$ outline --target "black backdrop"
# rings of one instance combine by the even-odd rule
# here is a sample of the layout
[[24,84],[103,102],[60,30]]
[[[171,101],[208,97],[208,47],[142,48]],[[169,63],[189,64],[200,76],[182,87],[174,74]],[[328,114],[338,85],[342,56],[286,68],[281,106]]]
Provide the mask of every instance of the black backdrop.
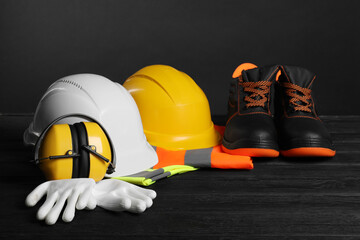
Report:
[[264,65],[277,63],[303,66],[317,73],[318,77],[314,86],[317,102],[317,108],[320,114],[360,114],[360,85],[357,72],[359,63],[359,31],[360,27],[358,1],[323,1],[317,0],[291,1],[287,0],[221,1],[209,0],[205,1],[185,0],[97,0],[35,0],[27,1],[1,0],[0,5],[0,114],[33,113],[40,98],[48,86],[57,79],[67,75],[86,72],[99,74],[121,83],[134,72],[147,65],[156,64],[167,64],[185,72],[191,76],[204,91],[209,99],[212,114],[225,114],[229,83],[233,71],[241,62],[252,62],[258,65]]

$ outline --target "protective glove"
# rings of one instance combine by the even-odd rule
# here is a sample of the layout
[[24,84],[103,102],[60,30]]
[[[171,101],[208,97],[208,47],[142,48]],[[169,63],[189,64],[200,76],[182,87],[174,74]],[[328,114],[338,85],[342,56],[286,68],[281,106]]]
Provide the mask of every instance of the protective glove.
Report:
[[93,194],[97,201],[97,205],[105,209],[118,212],[124,211],[128,211],[134,213],[140,213],[151,207],[153,203],[153,200],[156,196],[156,192],[152,190],[145,189],[129,183],[120,180],[114,179],[107,179],[101,181],[97,183],[93,190]]
[[62,216],[63,221],[70,222],[73,220],[75,213],[75,208],[81,210],[85,208],[92,209],[96,208],[96,199],[92,196],[92,191],[95,185],[95,181],[90,178],[80,178],[76,179],[68,179],[49,181],[42,183],[31,192],[27,197],[25,203],[26,205],[31,207],[36,205],[41,198],[46,194],[47,195],[46,200],[37,212],[37,220],[45,220],[45,223],[49,225],[55,224],[67,200],[66,207]]

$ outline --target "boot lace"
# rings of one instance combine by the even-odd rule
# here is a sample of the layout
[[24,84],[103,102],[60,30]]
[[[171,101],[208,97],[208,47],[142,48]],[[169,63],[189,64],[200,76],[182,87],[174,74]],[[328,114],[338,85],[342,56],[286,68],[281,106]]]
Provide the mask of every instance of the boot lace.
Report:
[[260,107],[264,107],[267,100],[266,94],[270,93],[269,92],[269,89],[272,83],[273,82],[265,81],[260,81],[256,82],[239,82],[239,84],[243,87],[245,92],[248,92],[253,93],[248,96],[245,96],[244,100],[247,102],[246,104],[246,108],[259,106]]
[[[286,88],[285,93],[287,95],[290,97],[290,101],[289,101],[292,105],[294,109],[294,111],[299,111],[312,112],[310,108],[312,105],[311,98],[311,89],[305,88],[303,88],[297,85],[290,83],[285,82],[281,84],[281,85]],[[300,93],[302,94],[300,96],[299,92]]]

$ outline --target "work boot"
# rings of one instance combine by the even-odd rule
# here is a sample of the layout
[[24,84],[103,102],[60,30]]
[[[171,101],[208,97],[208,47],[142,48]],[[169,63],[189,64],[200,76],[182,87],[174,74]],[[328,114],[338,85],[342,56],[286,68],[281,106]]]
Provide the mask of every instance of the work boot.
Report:
[[235,71],[233,75],[234,80],[231,84],[228,106],[228,116],[222,144],[223,151],[231,154],[251,156],[252,157],[278,157],[279,151],[277,141],[277,133],[273,119],[272,108],[272,104],[273,84],[278,70],[278,66],[258,67],[252,64],[246,63],[239,66]]
[[311,94],[312,92],[311,88],[316,77],[316,75],[304,68],[293,66],[280,66],[280,74],[276,90],[277,97],[280,97],[281,104],[279,113],[277,117],[277,125],[279,137],[280,154],[286,157],[330,157],[335,155],[335,149],[332,143],[330,135],[323,123],[317,115],[313,98]]

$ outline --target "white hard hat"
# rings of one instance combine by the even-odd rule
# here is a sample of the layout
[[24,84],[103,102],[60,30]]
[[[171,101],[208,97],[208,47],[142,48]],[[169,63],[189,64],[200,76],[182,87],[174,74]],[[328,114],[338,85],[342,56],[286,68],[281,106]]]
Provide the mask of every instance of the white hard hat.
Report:
[[124,176],[136,173],[145,170],[154,166],[158,161],[156,153],[147,141],[144,134],[140,115],[136,103],[126,89],[119,84],[99,75],[91,74],[78,74],[65,77],[58,80],[50,86],[38,104],[33,121],[25,132],[23,137],[25,145],[30,145],[35,146],[35,159],[37,159],[41,142],[46,132],[52,125],[65,123],[70,124],[82,121],[93,121],[98,123],[104,130],[109,138],[113,151],[113,163],[115,166],[115,172],[105,175],[108,177]]

